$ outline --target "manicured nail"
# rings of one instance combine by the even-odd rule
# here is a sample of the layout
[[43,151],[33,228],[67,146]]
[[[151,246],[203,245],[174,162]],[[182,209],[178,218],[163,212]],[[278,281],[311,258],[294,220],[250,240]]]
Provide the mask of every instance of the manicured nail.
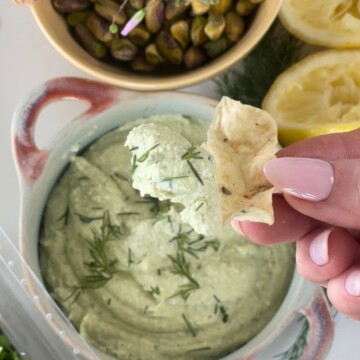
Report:
[[240,221],[234,220],[230,222],[232,223],[231,224],[234,230],[239,234],[243,236],[245,236],[245,235],[242,230],[239,222]]
[[328,249],[328,242],[329,236],[332,231],[332,229],[328,229],[315,236],[310,245],[309,252],[310,252],[310,256],[313,262],[317,265],[321,266],[325,265],[329,262]]
[[350,295],[355,296],[360,296],[360,270],[356,270],[351,273],[348,276],[346,280],[345,285],[346,290]]
[[318,159],[285,157],[271,160],[264,165],[264,173],[268,180],[278,189],[284,192],[305,200],[316,201],[324,200],[330,195],[334,180],[334,173],[331,163]]

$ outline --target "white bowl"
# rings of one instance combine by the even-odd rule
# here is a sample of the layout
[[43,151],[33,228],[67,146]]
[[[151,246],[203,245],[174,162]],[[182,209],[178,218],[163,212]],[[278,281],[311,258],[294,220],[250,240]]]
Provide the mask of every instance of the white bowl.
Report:
[[[211,120],[217,101],[202,96],[180,92],[141,93],[121,90],[105,84],[76,78],[61,78],[50,81],[35,89],[19,105],[15,113],[13,123],[13,148],[21,189],[21,207],[19,247],[22,255],[38,277],[41,278],[38,254],[39,231],[44,208],[50,191],[72,156],[108,131],[126,122],[141,117],[164,113],[179,113]],[[224,358],[228,360],[253,359],[266,346],[274,341],[300,311],[309,319],[310,327],[308,343],[309,345],[301,359],[324,359],[331,344],[333,333],[332,319],[327,302],[320,287],[305,281],[295,271],[287,296],[273,318],[262,331],[244,346]],[[47,103],[68,98],[86,101],[90,105],[87,111],[75,119],[60,132],[52,143],[46,149],[38,149],[34,140],[34,130],[38,115]],[[100,359],[112,359],[112,358],[95,349]],[[69,337],[68,342],[74,342]],[[56,322],[52,326],[57,327]]]

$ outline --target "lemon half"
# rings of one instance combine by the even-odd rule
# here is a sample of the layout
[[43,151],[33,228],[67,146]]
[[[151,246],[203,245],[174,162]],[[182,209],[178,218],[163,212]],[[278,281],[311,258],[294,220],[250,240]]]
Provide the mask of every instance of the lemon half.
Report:
[[280,143],[284,146],[303,139],[323,134],[349,131],[360,127],[360,50],[326,50],[308,56],[304,59],[289,68],[276,79],[263,100],[262,108],[271,114],[278,123]]
[[351,48],[360,46],[360,2],[357,0],[284,0],[280,10],[279,17],[283,25],[292,33],[297,37],[310,44],[336,48]]

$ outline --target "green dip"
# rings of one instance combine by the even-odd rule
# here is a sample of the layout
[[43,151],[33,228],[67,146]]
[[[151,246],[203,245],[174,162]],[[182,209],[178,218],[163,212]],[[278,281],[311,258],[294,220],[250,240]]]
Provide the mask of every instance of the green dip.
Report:
[[124,145],[129,129],[145,121],[158,122],[175,129],[193,144],[200,145],[205,139],[208,122],[177,115],[163,115],[135,121],[103,136],[79,156],[75,157],[50,194],[45,213],[40,243],[40,258],[43,277],[51,293],[83,337],[99,349],[122,360],[218,359],[235,350],[247,342],[263,328],[273,316],[283,301],[292,278],[294,265],[294,248],[290,245],[258,246],[237,234],[229,227],[225,227],[219,236],[206,238],[197,234],[187,225],[181,223],[177,205],[141,197],[132,187],[128,179],[132,168],[130,152]]

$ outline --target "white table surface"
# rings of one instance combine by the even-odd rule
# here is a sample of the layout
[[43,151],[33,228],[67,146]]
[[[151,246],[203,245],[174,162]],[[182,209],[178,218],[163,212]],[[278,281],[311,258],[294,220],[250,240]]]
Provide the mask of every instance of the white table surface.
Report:
[[[14,110],[17,104],[31,89],[47,80],[57,77],[66,76],[90,77],[66,60],[54,49],[41,32],[27,7],[15,5],[9,0],[0,0],[0,162],[1,166],[0,187],[0,224],[12,239],[16,242],[18,232],[19,194],[16,174],[12,158],[10,138],[11,121]],[[336,320],[335,340],[326,360],[360,360],[360,322],[351,321],[338,313]],[[36,136],[40,145],[45,145],[48,138],[84,107],[67,102],[60,105],[50,105],[41,116]],[[209,81],[187,89],[190,91],[217,97],[213,82]],[[51,115],[51,122],[45,120]]]

